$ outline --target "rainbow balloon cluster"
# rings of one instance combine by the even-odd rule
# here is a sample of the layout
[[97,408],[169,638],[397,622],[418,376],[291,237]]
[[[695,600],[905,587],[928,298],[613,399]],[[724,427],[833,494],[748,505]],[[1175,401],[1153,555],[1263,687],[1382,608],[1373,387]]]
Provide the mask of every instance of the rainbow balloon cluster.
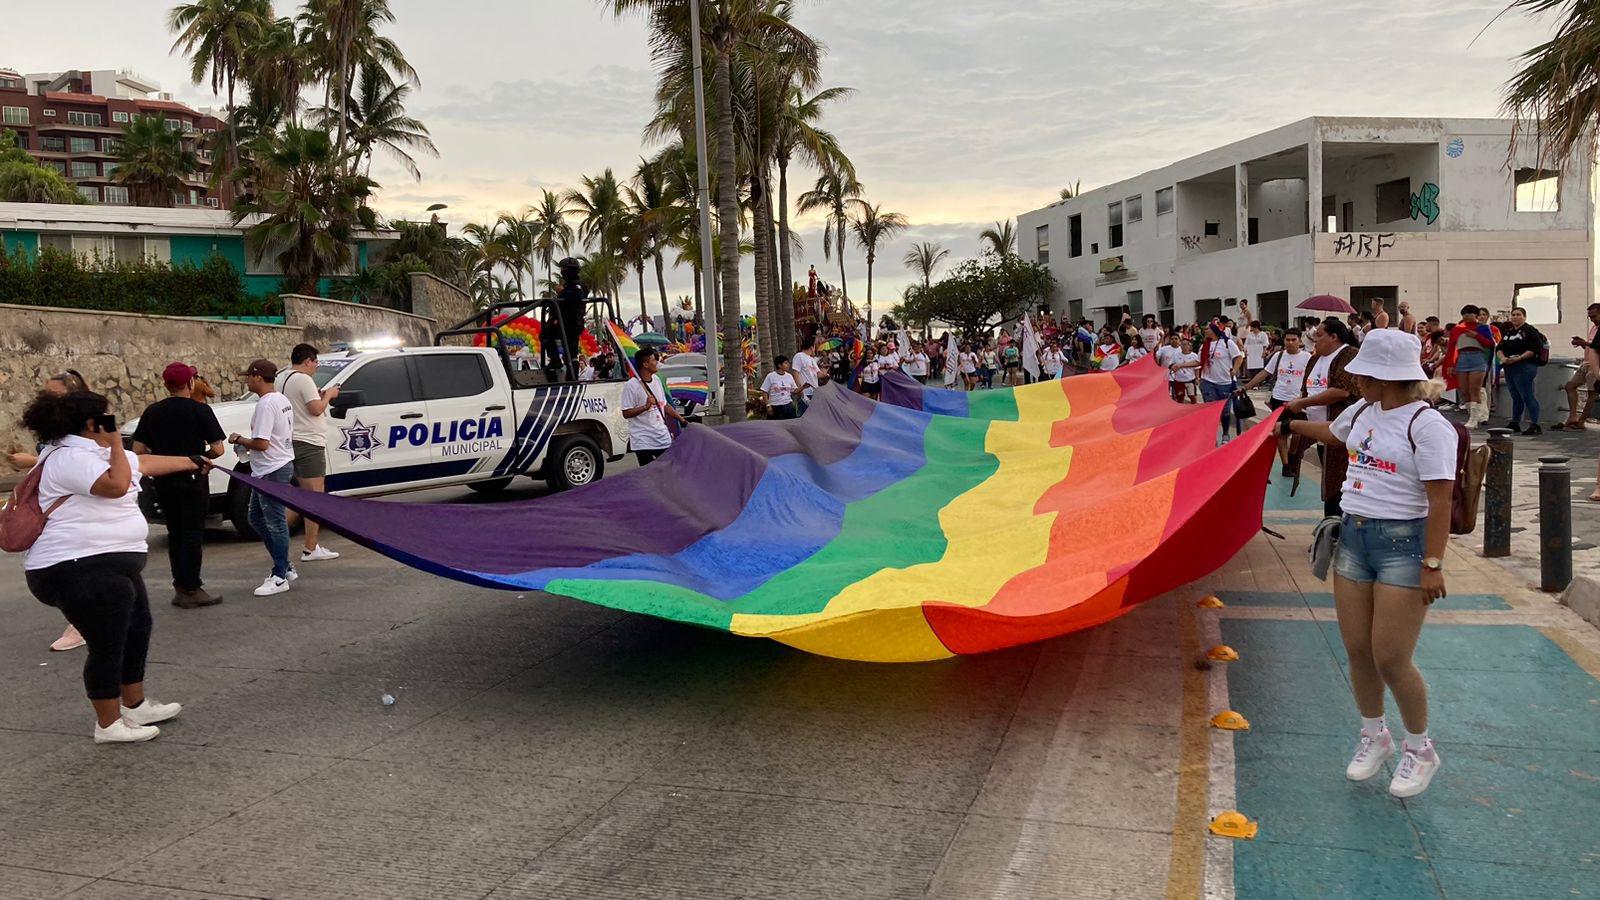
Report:
[[[513,317],[506,315],[495,318],[492,326],[498,328],[507,354],[514,354],[525,347],[532,355],[539,355],[541,348],[541,323],[528,315]],[[579,350],[583,356],[590,357],[598,355],[602,349],[597,338],[586,329],[580,333]],[[487,336],[480,334],[473,337],[474,346],[488,346]]]

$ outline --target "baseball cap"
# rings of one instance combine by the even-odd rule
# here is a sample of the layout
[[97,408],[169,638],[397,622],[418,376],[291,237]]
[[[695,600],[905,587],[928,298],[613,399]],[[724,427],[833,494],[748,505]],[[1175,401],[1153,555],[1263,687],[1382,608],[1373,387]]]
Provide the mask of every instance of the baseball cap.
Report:
[[196,368],[187,364],[175,361],[166,366],[162,374],[163,383],[170,386],[181,386],[190,383],[198,373]]
[[277,366],[268,359],[258,359],[253,361],[239,374],[243,376],[258,376],[269,381],[275,379],[278,371]]

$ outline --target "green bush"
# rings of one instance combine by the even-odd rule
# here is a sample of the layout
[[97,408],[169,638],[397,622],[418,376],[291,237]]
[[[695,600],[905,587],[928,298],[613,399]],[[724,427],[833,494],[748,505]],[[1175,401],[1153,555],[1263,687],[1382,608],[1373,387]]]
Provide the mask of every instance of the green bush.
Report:
[[281,302],[249,295],[237,270],[220,255],[214,255],[201,265],[186,262],[178,265],[152,261],[111,261],[96,255],[88,258],[46,247],[34,258],[19,248],[9,255],[0,256],[0,303],[183,316],[262,316],[282,314]]

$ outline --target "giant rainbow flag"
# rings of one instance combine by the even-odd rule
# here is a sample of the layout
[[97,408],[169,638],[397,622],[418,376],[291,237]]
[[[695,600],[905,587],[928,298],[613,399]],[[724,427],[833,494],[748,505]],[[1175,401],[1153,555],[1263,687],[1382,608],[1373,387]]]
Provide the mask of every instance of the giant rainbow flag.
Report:
[[802,419],[690,428],[658,462],[574,492],[491,506],[380,502],[312,493],[276,483],[251,483],[356,541],[414,567],[465,582],[509,590],[543,590],[600,605],[787,644],[813,653],[858,660],[906,663],[995,650],[1094,626],[1223,565],[1257,532],[1274,450],[1269,421],[1224,447],[1214,448],[1221,407],[1171,403],[1163,371],[1148,360],[1115,371],[973,394],[930,388],[890,375],[881,404],[826,385]]

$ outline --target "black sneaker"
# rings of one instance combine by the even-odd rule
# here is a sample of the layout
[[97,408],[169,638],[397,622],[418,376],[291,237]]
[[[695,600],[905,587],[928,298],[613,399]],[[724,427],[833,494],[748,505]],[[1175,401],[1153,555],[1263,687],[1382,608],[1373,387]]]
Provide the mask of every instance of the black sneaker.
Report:
[[1537,424],[1531,424],[1526,430],[1521,433],[1527,436],[1537,436],[1543,434],[1543,429]]
[[1519,422],[1512,421],[1507,424],[1508,430],[1515,434],[1520,434],[1524,433]]

